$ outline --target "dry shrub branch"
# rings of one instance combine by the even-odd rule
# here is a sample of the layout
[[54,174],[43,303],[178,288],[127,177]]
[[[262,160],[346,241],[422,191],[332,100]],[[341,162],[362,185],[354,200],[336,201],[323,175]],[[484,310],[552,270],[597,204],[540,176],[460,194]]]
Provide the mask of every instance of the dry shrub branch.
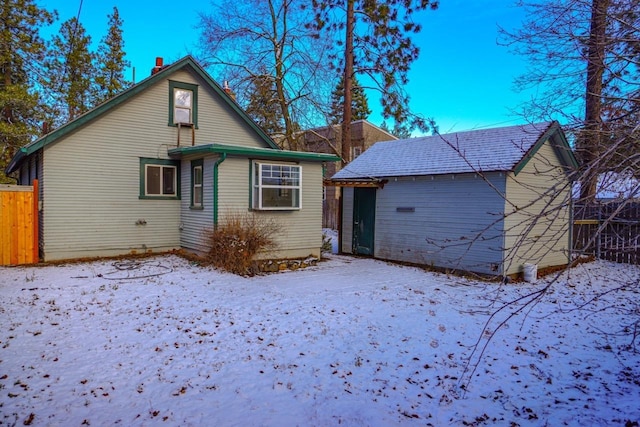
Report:
[[233,212],[225,215],[214,231],[210,232],[209,240],[211,247],[206,257],[206,261],[212,265],[232,273],[250,277],[260,272],[256,260],[256,254],[276,249],[275,236],[281,228],[275,219],[250,212],[241,213]]

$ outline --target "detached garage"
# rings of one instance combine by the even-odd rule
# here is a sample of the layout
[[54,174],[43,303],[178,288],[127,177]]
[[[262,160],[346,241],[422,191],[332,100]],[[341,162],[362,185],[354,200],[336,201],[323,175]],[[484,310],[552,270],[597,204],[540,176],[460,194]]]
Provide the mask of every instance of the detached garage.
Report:
[[571,244],[571,177],[577,163],[564,134],[557,121],[534,124],[472,131],[377,143],[332,177],[332,184],[343,187],[343,194],[340,241],[342,253],[369,255],[377,258],[500,276],[522,273],[524,264],[535,264],[540,268],[568,264]]

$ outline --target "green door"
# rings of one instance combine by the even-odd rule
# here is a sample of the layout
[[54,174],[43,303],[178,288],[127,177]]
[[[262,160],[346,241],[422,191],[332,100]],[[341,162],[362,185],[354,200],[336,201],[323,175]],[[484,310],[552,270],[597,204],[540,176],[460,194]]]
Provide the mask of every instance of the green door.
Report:
[[376,188],[362,188],[354,187],[354,194],[353,227],[353,253],[363,255],[374,255],[374,230],[375,216],[376,194]]

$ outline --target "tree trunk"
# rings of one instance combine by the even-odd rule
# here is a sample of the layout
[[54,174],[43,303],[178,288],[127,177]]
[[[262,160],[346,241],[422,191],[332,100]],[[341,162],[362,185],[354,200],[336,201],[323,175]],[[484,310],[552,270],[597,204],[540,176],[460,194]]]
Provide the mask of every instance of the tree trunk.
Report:
[[351,159],[351,146],[352,94],[352,86],[353,70],[354,54],[353,37],[355,16],[354,11],[354,0],[347,0],[347,16],[346,29],[345,52],[344,81],[344,96],[343,113],[341,155],[343,168]]
[[[276,91],[284,123],[285,139],[285,143],[288,144],[288,149],[298,151],[298,144],[294,137],[294,128],[289,109],[284,83],[283,57],[284,53],[284,47],[278,34],[278,17],[273,5],[273,1],[269,1],[269,7],[272,23],[272,29],[274,49],[275,73],[275,81]],[[288,5],[285,1],[283,5],[284,11],[284,20],[285,26],[283,29],[283,35],[287,33],[286,20],[286,16],[288,12]]]
[[597,180],[600,169],[597,165],[601,148],[602,130],[602,100],[603,76],[605,69],[604,59],[605,55],[606,33],[607,15],[611,0],[593,0],[592,4],[590,30],[588,42],[588,55],[585,106],[585,126],[578,149],[584,172],[582,178],[580,198],[584,201],[589,203],[595,199],[597,188]]

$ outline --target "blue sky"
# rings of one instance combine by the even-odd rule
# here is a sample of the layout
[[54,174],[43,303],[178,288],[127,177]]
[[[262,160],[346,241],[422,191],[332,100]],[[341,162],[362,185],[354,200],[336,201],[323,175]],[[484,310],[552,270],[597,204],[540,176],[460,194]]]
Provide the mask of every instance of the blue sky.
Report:
[[[411,108],[422,115],[435,118],[441,132],[456,131],[523,123],[524,119],[514,114],[531,93],[518,93],[513,90],[513,79],[526,70],[526,59],[513,54],[505,47],[497,45],[497,24],[509,29],[518,27],[523,18],[523,12],[513,5],[514,0],[442,0],[439,10],[423,12],[418,16],[424,30],[414,39],[422,51],[418,60],[412,67],[408,89],[412,99]],[[207,11],[210,1],[177,2],[165,0],[37,0],[38,4],[50,10],[55,9],[59,11],[59,20],[50,30],[57,31],[60,23],[77,15],[81,2],[80,20],[96,45],[107,32],[107,15],[111,13],[113,6],[117,6],[124,23],[125,50],[135,72],[135,80],[139,81],[148,76],[157,56],[163,57],[166,64],[196,50],[199,31],[194,27],[198,20],[198,11]],[[376,112],[377,103],[373,98],[369,100],[374,112],[369,119],[378,126],[383,119]],[[129,70],[126,78],[132,79],[133,70]]]

